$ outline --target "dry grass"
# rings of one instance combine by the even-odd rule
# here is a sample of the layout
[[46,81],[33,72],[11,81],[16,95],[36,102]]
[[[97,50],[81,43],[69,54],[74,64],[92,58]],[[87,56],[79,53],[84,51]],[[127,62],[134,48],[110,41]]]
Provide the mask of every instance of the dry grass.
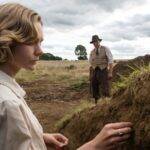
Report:
[[45,78],[52,83],[63,83],[68,84],[73,83],[79,80],[85,78],[83,79],[88,79],[88,67],[89,69],[88,61],[39,61],[34,71],[27,71],[23,70],[17,75],[17,79],[22,81],[30,81],[42,79],[43,77]]
[[143,66],[139,68],[133,68],[134,71],[128,76],[124,76],[122,75],[119,81],[115,82],[113,82],[112,89],[113,87],[112,93],[116,93],[116,92],[126,88],[132,83],[133,83],[135,78],[136,78],[142,74],[147,74],[145,73],[150,72],[150,65],[146,66]]

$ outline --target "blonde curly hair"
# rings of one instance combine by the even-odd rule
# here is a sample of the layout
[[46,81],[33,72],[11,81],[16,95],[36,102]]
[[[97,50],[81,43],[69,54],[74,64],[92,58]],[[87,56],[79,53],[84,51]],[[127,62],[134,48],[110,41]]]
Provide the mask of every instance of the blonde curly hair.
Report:
[[38,28],[39,23],[42,25],[41,17],[34,11],[29,9],[28,8],[16,3],[5,3],[7,4],[0,5],[0,64],[2,64],[8,61],[8,59],[13,59],[13,52],[12,54],[13,47],[14,47],[18,44],[27,44],[29,45],[38,42],[41,35],[39,35]]

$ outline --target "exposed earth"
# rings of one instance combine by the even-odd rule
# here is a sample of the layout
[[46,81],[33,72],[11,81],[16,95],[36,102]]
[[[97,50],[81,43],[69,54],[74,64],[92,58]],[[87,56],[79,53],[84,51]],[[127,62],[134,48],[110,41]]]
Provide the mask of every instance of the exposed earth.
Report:
[[46,79],[46,77],[42,78],[42,79],[31,82],[20,82],[21,85],[25,90],[27,94],[26,100],[28,104],[35,114],[39,120],[42,125],[45,132],[51,132],[54,130],[56,122],[60,120],[63,116],[67,114],[80,104],[80,100],[84,98],[84,97],[87,98],[88,96],[87,91],[88,93],[88,87],[87,85],[85,89],[78,91],[73,89],[64,84],[53,84]]

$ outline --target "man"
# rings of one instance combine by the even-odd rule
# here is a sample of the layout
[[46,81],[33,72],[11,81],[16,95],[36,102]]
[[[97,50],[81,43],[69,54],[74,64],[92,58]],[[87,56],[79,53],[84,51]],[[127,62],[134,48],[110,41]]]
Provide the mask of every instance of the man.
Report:
[[92,51],[91,51],[89,60],[90,64],[90,83],[91,91],[92,95],[95,100],[95,104],[97,104],[97,101],[100,97],[105,96],[103,97],[108,97],[110,96],[109,81],[112,77],[113,59],[113,57],[111,51],[106,47],[101,45],[100,42],[103,40],[99,38],[98,35],[93,35],[92,37],[92,41],[89,43],[93,44],[94,48]]

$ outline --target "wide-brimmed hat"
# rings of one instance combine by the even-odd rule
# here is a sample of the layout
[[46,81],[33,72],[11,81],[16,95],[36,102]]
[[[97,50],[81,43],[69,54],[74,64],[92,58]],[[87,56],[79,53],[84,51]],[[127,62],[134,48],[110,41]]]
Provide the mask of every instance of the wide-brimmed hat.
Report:
[[97,42],[98,41],[102,41],[102,39],[100,39],[98,35],[93,35],[92,37],[92,41],[89,43]]

